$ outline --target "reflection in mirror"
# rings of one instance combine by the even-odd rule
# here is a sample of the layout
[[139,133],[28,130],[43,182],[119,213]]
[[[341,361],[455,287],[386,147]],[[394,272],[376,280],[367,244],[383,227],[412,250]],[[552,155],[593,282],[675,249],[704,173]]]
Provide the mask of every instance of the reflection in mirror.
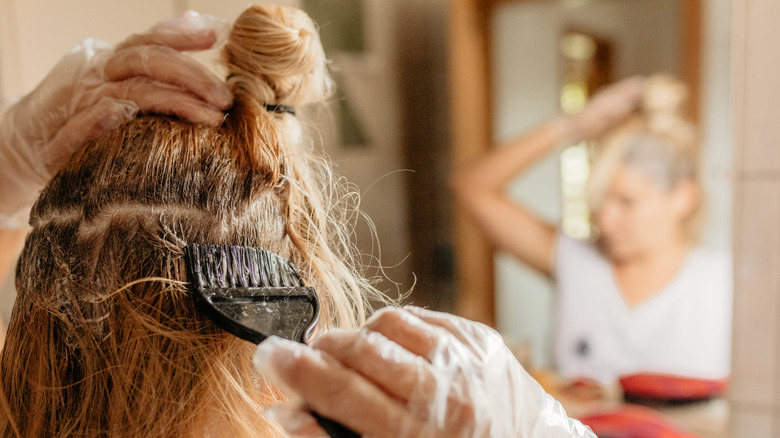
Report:
[[[618,325],[638,326],[654,306],[670,305],[670,292],[684,281],[697,256],[706,247],[712,262],[702,264],[718,269],[691,274],[700,293],[690,304],[698,309],[690,315],[706,315],[719,310],[713,307],[703,311],[720,288],[730,295],[731,163],[730,124],[728,109],[728,51],[719,47],[728,36],[729,11],[727,7],[706,3],[702,17],[685,16],[685,0],[579,1],[508,1],[493,9],[491,32],[493,136],[497,144],[512,144],[512,140],[558,113],[578,114],[586,100],[605,85],[629,76],[667,73],[687,79],[692,90],[691,114],[697,123],[701,149],[699,174],[706,220],[695,250],[685,251],[663,281],[639,282],[654,293],[645,293],[643,300],[631,301],[629,276],[620,271],[617,254],[596,225],[604,210],[593,212],[587,198],[588,186],[600,147],[592,141],[569,142],[539,161],[508,185],[508,196],[548,223],[555,225],[566,238],[556,238],[551,267],[554,276],[567,245],[561,241],[574,242],[575,248],[589,248],[610,262],[587,270],[605,269],[605,282],[593,286],[601,291],[613,288],[624,296],[611,304],[625,306]],[[574,317],[560,303],[570,291],[560,292],[561,284],[567,282],[578,288],[584,280],[550,281],[518,260],[516,250],[497,252],[495,267],[496,322],[500,331],[527,353],[526,363],[535,368],[557,369],[557,376],[576,377],[576,370],[559,368],[568,349],[586,363],[600,345],[589,340],[587,330],[599,322],[587,323],[579,341],[570,336],[568,347],[559,345],[568,325],[560,320]],[[720,345],[712,348],[722,352],[721,363],[728,365],[730,307],[722,312],[726,330],[708,335],[690,348],[697,348],[715,338]],[[654,348],[646,346],[636,351],[634,369],[662,370]],[[701,29],[701,60],[684,52],[683,40],[693,30]],[[665,326],[669,333],[679,333],[696,323],[690,320],[676,332],[670,329],[675,320],[651,320],[648,330],[629,334],[653,338],[653,326]],[[639,234],[651,236],[661,224],[654,222]],[[709,275],[719,277],[716,287],[700,279]],[[600,307],[606,313],[605,303],[589,307],[587,299],[579,309]],[[597,369],[581,374],[599,379]],[[724,377],[704,372],[700,378]],[[644,341],[635,337],[638,346]],[[629,187],[628,180],[620,188]]]

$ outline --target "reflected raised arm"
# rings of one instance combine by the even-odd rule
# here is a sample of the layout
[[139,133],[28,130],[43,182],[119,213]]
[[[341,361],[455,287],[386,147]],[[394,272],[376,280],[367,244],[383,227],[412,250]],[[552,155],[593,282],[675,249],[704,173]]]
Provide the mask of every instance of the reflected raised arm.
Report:
[[457,171],[452,177],[452,187],[460,203],[473,218],[486,236],[495,246],[510,253],[533,268],[548,276],[552,274],[553,252],[555,242],[556,226],[539,218],[526,207],[509,198],[506,193],[506,187],[516,177],[563,142],[595,137],[622,120],[637,108],[644,86],[644,78],[634,77],[620,82],[597,94],[581,112],[573,116],[560,115],[550,119],[530,131],[508,141],[474,164]]

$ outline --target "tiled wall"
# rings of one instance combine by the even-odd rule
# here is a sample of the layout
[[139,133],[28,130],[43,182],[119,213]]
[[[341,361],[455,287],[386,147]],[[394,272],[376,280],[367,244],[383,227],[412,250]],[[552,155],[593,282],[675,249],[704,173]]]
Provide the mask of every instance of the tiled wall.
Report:
[[775,25],[780,16],[780,3],[775,0],[742,0],[733,2],[733,86],[736,141],[734,249],[735,261],[735,300],[733,352],[733,378],[730,396],[732,411],[731,433],[733,437],[780,437],[780,107],[780,54],[776,46],[780,38],[780,29]]

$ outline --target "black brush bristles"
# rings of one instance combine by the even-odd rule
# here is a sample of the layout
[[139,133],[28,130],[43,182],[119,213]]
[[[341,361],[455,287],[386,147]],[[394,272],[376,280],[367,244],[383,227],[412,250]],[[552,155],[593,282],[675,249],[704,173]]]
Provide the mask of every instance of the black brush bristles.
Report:
[[184,249],[186,264],[193,297],[199,309],[223,329],[248,341],[259,343],[268,336],[274,335],[305,343],[310,336],[319,316],[319,304],[315,291],[310,287],[306,287],[297,268],[292,262],[261,248],[228,245],[206,244],[189,244]]
[[[304,343],[311,337],[319,315],[319,302],[314,289],[305,285],[297,268],[292,262],[264,249],[231,245],[199,244],[189,244],[183,249],[193,298],[197,308],[221,328],[243,339],[259,344],[267,337],[273,335]],[[310,413],[331,438],[360,438],[358,434],[337,422],[321,416],[315,412]]]

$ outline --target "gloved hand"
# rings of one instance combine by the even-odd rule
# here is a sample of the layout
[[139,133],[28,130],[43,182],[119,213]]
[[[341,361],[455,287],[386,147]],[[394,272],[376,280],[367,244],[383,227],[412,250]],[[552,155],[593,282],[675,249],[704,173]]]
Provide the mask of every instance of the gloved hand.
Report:
[[260,372],[292,399],[291,403],[273,408],[269,415],[277,420],[291,436],[326,436],[306,412],[310,408],[322,415],[336,420],[365,436],[375,437],[430,438],[512,437],[535,438],[570,437],[595,437],[589,428],[568,417],[559,403],[546,393],[536,381],[527,374],[504,343],[500,335],[486,326],[451,315],[414,308],[384,309],[376,313],[361,330],[334,330],[320,337],[310,347],[277,338],[270,338],[258,346],[255,363]]
[[135,35],[115,47],[94,39],[85,40],[58,63],[36,89],[0,114],[0,163],[3,167],[0,173],[0,228],[23,227],[38,192],[72,154],[88,141],[102,135],[132,118],[140,111],[176,115],[192,122],[217,126],[224,118],[222,111],[232,106],[232,96],[226,84],[201,64],[180,51],[201,50],[214,46],[220,32],[226,33],[229,28],[227,23],[209,16],[188,13],[180,17],[162,22],[146,33]]

